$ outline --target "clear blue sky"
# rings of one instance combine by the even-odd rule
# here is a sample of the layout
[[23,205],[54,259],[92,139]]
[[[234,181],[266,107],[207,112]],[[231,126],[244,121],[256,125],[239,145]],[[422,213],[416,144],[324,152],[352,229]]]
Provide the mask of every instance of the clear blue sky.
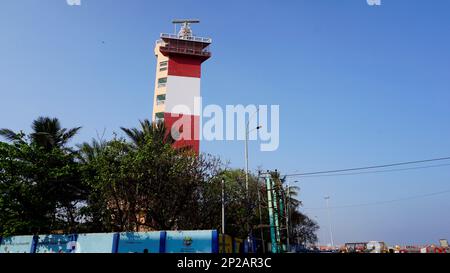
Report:
[[[87,141],[106,128],[108,137],[121,126],[130,127],[137,125],[138,119],[151,118],[155,64],[152,47],[160,32],[172,32],[171,19],[181,17],[201,18],[202,24],[195,26],[195,33],[213,37],[213,58],[204,64],[202,87],[204,103],[225,104],[279,104],[281,115],[280,150],[269,153],[259,152],[257,141],[250,145],[251,167],[276,168],[285,173],[295,171],[304,172],[450,156],[450,2],[446,0],[383,0],[380,7],[369,7],[364,0],[330,1],[211,1],[83,0],[80,7],[69,7],[64,0],[3,0],[0,9],[0,127],[29,130],[31,121],[39,115],[57,116],[65,127],[84,126],[76,142]],[[442,237],[450,239],[449,194],[383,205],[331,210],[335,242],[383,240],[392,244],[436,242]],[[329,243],[327,211],[307,209],[325,207],[323,196],[330,195],[332,207],[396,199],[450,189],[450,166],[402,172],[302,179],[300,183],[304,209],[312,218],[316,215],[322,228],[319,233],[321,243]],[[202,150],[222,157],[236,167],[243,166],[243,142],[202,142]]]

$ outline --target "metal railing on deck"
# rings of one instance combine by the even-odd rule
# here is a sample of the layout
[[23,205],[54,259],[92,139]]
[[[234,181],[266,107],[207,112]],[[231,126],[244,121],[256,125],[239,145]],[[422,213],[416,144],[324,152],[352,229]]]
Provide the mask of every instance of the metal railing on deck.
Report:
[[208,52],[210,51],[204,49],[202,50],[197,50],[192,48],[180,47],[173,46],[167,45],[169,46],[161,46],[160,50],[161,49],[163,51],[175,53],[179,53],[186,54],[204,56],[211,56],[211,52]]
[[183,40],[189,41],[193,41],[207,43],[211,43],[212,41],[212,39],[210,38],[198,37],[194,36],[188,37],[183,37],[176,35],[178,34],[173,34],[161,33],[161,38],[167,38]]

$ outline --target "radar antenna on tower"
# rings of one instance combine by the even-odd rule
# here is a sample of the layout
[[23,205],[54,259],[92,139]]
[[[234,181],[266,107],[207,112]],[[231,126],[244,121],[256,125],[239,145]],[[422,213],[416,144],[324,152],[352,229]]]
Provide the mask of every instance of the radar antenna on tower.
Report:
[[201,22],[197,19],[176,19],[171,22],[175,25],[175,35],[176,33],[176,25],[180,24],[181,25],[182,25],[180,30],[178,33],[178,37],[183,38],[189,38],[193,36],[193,33],[190,27],[190,24],[200,23]]

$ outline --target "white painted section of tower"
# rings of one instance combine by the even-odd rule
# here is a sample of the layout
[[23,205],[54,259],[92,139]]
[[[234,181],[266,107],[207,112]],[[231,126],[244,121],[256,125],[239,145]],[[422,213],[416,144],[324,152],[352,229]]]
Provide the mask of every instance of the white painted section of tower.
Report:
[[180,114],[193,115],[199,112],[199,109],[195,109],[195,100],[200,97],[200,78],[187,77],[173,76],[168,76],[167,83],[167,90],[165,106],[165,112]]

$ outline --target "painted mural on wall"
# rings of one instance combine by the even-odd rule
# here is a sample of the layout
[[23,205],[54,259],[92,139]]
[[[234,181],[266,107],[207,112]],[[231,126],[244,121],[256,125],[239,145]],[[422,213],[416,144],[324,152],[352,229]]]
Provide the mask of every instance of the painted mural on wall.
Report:
[[218,243],[217,235],[217,231],[206,230],[208,231],[167,231],[166,240],[166,253],[211,253],[217,251],[213,249],[214,243]]
[[40,235],[37,240],[35,253],[74,253],[76,249],[76,239],[75,235]]
[[160,253],[160,245],[162,232],[124,232],[119,234],[118,253]]
[[18,236],[3,238],[0,245],[0,253],[30,253],[31,251],[32,246],[33,242],[33,236],[31,235],[27,235],[25,236]]

